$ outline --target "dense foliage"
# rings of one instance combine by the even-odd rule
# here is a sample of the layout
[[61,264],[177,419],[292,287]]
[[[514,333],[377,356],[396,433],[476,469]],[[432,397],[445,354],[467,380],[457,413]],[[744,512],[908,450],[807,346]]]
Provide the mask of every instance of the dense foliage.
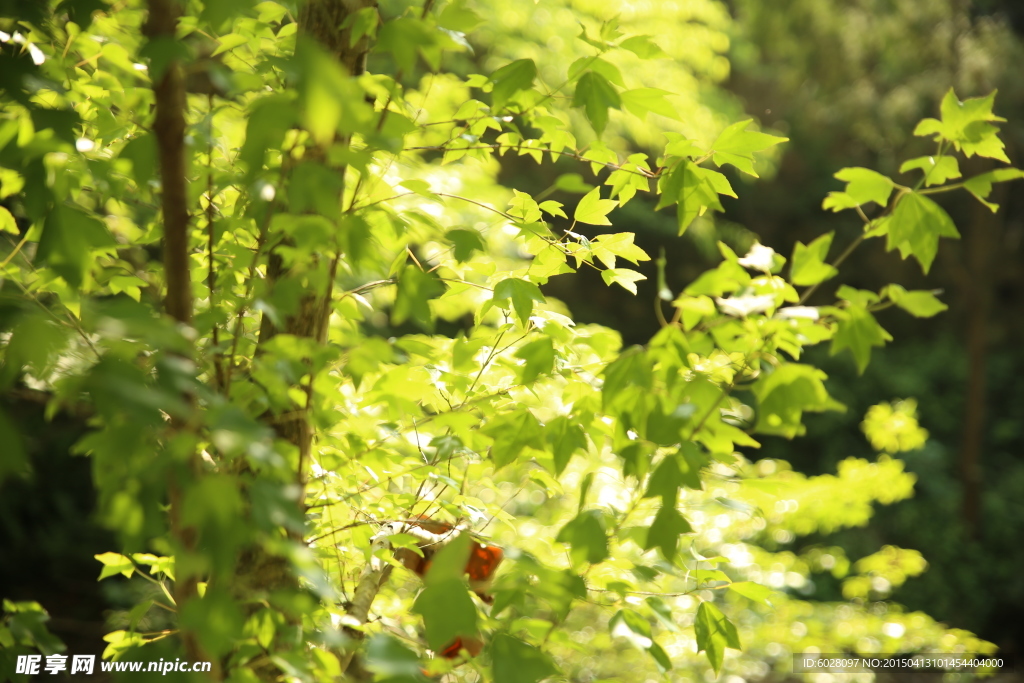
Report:
[[[65,2],[53,9],[1,4],[0,230],[10,236],[1,261],[2,392],[12,397],[45,391],[49,411],[86,413],[90,429],[74,448],[91,460],[102,522],[118,534],[120,546],[100,555],[101,577],[142,578],[147,588],[108,636],[105,657],[212,660],[216,677],[238,680],[419,679],[441,673],[519,683],[560,676],[575,680],[625,679],[677,669],[713,679],[722,669],[753,677],[788,671],[795,651],[989,651],[990,645],[884,601],[891,590],[927,566],[918,552],[887,546],[853,563],[836,547],[796,555],[779,547],[802,535],[863,525],[873,506],[911,496],[914,481],[890,455],[921,444],[912,402],[878,406],[866,415],[864,429],[879,458],[843,460],[836,474],[806,478],[776,458],[752,462],[740,454],[763,436],[800,437],[805,413],[842,410],[804,350],[823,343],[864,371],[874,350],[892,339],[874,315],[886,307],[929,318],[946,307],[932,292],[891,284],[875,292],[842,285],[832,306],[806,302],[863,241],[897,252],[930,270],[941,238],[960,234],[932,195],[962,188],[988,207],[993,184],[1024,176],[1009,166],[961,179],[960,160],[977,156],[1007,163],[991,96],[960,101],[951,89],[913,133],[935,140],[935,153],[902,163],[918,180],[907,186],[869,168],[843,168],[823,208],[858,214],[865,226],[854,242],[834,250],[832,232],[796,246],[789,259],[758,243],[742,256],[719,243],[720,262],[677,293],[661,281],[654,312],[662,329],[646,345],[624,348],[615,331],[575,322],[541,287],[584,268],[633,293],[644,276],[631,266],[651,259],[629,232],[613,232],[616,212],[647,192],[676,217],[677,233],[736,193],[722,166],[757,177],[757,156],[786,141],[745,120],[718,127],[711,114],[680,122],[680,109],[697,110],[694,73],[716,78],[715,12],[687,17],[686,32],[707,38],[707,50],[680,72],[659,45],[658,13],[601,20],[555,2],[544,10],[580,18],[578,37],[525,35],[501,50],[473,38],[482,17],[517,19],[502,3],[278,2],[122,3]],[[7,603],[2,656],[59,650],[32,603]],[[513,156],[578,168],[534,195],[498,183],[502,159]],[[1,476],[26,476],[27,432],[0,414]],[[806,600],[821,571],[842,580],[843,603]],[[678,82],[682,98],[661,88]]]

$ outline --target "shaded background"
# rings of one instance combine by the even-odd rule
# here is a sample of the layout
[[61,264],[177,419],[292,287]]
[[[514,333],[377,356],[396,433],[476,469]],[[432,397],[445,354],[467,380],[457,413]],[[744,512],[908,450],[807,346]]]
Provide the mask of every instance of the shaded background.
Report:
[[[829,372],[829,391],[849,408],[844,414],[807,415],[808,435],[792,442],[770,437],[747,456],[782,458],[807,475],[834,472],[837,461],[848,456],[875,457],[858,426],[870,404],[916,396],[921,423],[932,435],[925,448],[901,456],[918,479],[915,498],[878,510],[867,528],[795,540],[794,551],[816,544],[840,545],[853,560],[886,543],[920,550],[931,565],[926,573],[893,592],[892,599],[955,627],[968,629],[999,645],[1002,656],[1020,668],[1024,658],[1024,194],[1021,184],[1000,186],[992,199],[1002,207],[995,215],[964,192],[935,196],[961,229],[962,241],[944,240],[929,275],[876,240],[864,243],[843,266],[840,278],[822,287],[808,303],[826,304],[840,283],[875,291],[892,281],[917,289],[939,289],[950,310],[932,319],[917,319],[891,308],[878,319],[896,340],[875,352],[864,376],[859,376],[849,353],[829,359],[827,349],[815,349],[812,362]],[[668,284],[675,294],[718,258],[713,242],[719,238],[741,252],[756,238],[788,257],[795,243],[835,230],[833,256],[857,237],[863,224],[851,211],[836,215],[821,209],[823,196],[842,187],[831,175],[845,166],[867,166],[910,184],[911,176],[898,176],[899,161],[934,152],[933,142],[910,135],[920,117],[937,116],[939,100],[951,85],[962,99],[999,90],[996,103],[1009,159],[1019,167],[1024,146],[1023,3],[1016,0],[962,1],[938,0],[732,0],[727,3],[735,22],[730,49],[731,73],[721,86],[767,129],[790,136],[776,165],[757,182],[726,168],[741,200],[722,199],[727,211],[713,223],[699,220],[681,241],[675,238],[674,216],[646,213],[633,202],[612,218],[616,231],[636,231],[638,243],[652,255],[665,248],[669,263]],[[604,288],[596,272],[555,278],[545,290],[567,302],[577,320],[604,324],[621,331],[627,343],[643,343],[656,331],[654,266],[643,263],[647,276],[635,298],[619,288]],[[527,176],[525,163],[507,169],[509,183],[524,189],[544,189],[544,180]],[[816,574],[817,599],[841,599],[838,582]],[[965,176],[991,168],[978,158],[960,164]]]

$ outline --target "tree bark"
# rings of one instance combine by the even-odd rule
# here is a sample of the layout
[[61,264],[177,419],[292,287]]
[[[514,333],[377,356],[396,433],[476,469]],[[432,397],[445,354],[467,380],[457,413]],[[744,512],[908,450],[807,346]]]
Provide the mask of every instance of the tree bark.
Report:
[[[350,28],[340,29],[347,17],[359,10],[376,7],[375,0],[308,0],[302,7],[298,20],[300,37],[313,39],[339,60],[351,75],[358,75],[364,72],[369,43],[367,37],[363,36],[353,44]],[[312,272],[320,268],[325,268],[326,281],[319,291],[311,292],[302,298],[296,312],[288,317],[280,330],[266,315],[261,322],[259,342],[260,347],[280,332],[325,343],[330,315],[334,281],[337,269],[337,258],[335,255],[327,264],[317,261],[306,265],[306,270]],[[305,483],[304,468],[308,466],[313,435],[308,418],[308,406],[312,399],[311,390],[307,388],[307,408],[294,413],[289,418],[272,425],[279,437],[295,445],[299,453],[299,470],[297,478],[300,487]],[[270,288],[286,274],[283,259],[272,249],[268,260],[267,277]],[[307,150],[307,158],[322,161],[324,157],[322,149]],[[344,179],[345,168],[337,169]]]
[[[154,74],[155,117],[153,131],[157,145],[161,185],[161,204],[163,220],[163,254],[166,291],[164,302],[165,312],[180,324],[186,326],[191,324],[193,308],[189,258],[189,214],[187,201],[185,163],[186,96],[183,70],[178,60],[170,60],[163,73]],[[186,552],[194,551],[197,543],[195,530],[182,524],[182,476],[191,477],[199,468],[198,454],[193,454],[183,471],[170,470],[168,479],[169,521],[172,536]],[[173,41],[181,9],[177,0],[149,0],[149,11],[145,32],[151,41]],[[174,585],[175,602],[179,609],[198,595],[198,576],[180,576]],[[187,657],[193,661],[210,661],[214,664],[213,678],[219,678],[219,665],[206,656],[194,633],[181,628],[181,636]],[[180,419],[171,419],[171,429],[178,430],[185,428]],[[185,396],[187,402],[192,403],[193,396]]]
[[[968,374],[965,395],[964,429],[960,458],[960,472],[962,483],[962,516],[969,535],[977,538],[981,528],[982,456],[985,445],[985,430],[987,419],[987,363],[989,336],[989,322],[992,308],[994,281],[992,270],[994,253],[998,239],[1000,218],[976,201],[967,239],[966,328],[966,349],[968,357]],[[1002,185],[998,185],[989,201],[1000,202],[1005,194]]]
[[[364,8],[376,8],[375,0],[308,0],[302,6],[298,19],[300,39],[314,39],[344,66],[351,75],[360,75],[364,70],[369,45],[366,36],[352,44],[350,29],[340,29],[348,16]],[[275,335],[282,333],[315,340],[320,344],[326,343],[338,259],[338,255],[320,255],[308,264],[297,264],[316,281],[323,277],[322,286],[308,293],[300,300],[297,310],[283,321],[280,329],[265,315],[261,322],[258,347],[262,349]],[[300,488],[299,505],[305,512],[304,495],[307,469],[310,463],[313,433],[309,412],[314,397],[311,378],[309,385],[305,386],[306,405],[286,416],[266,416],[278,437],[294,445],[298,451],[297,482]],[[250,566],[239,583],[266,590],[295,579],[286,571],[284,558],[270,557],[258,546],[244,562]],[[349,618],[360,624],[366,622],[373,597],[390,572],[390,565],[374,563],[366,567],[357,585],[356,596],[367,596],[359,599],[349,608]],[[268,257],[267,278],[269,289],[289,274],[281,255],[272,248]],[[325,149],[306,149],[305,159],[325,163]],[[350,668],[353,650],[349,649],[342,656],[341,672],[356,670],[355,665]],[[349,628],[350,635],[357,638],[362,633]],[[345,167],[335,169],[344,179]]]
[[[154,82],[155,108],[154,132],[158,149],[161,183],[161,203],[164,222],[164,266],[167,289],[165,307],[167,313],[182,324],[190,324],[192,316],[192,300],[188,248],[189,218],[186,189],[184,136],[186,99],[183,70],[177,60],[172,60]],[[174,40],[180,10],[176,0],[150,0],[147,33],[151,40]]]

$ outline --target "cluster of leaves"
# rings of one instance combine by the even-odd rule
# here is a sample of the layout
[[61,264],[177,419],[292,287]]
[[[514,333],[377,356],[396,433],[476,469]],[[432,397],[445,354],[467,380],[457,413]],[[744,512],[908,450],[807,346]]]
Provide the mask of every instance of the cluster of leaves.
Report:
[[[737,121],[707,144],[669,131],[653,156],[600,142],[612,118],[673,114],[666,93],[609,61],[616,52],[656,61],[664,55],[650,36],[622,34],[611,21],[578,37],[588,54],[551,80],[533,59],[521,58],[481,75],[445,67],[473,49],[465,32],[479,22],[469,3],[383,3],[350,13],[340,27],[348,49],[369,45],[368,72],[349,74],[290,4],[258,3],[211,2],[178,20],[177,40],[143,39],[144,6],[125,1],[116,12],[72,2],[52,15],[1,20],[0,187],[0,227],[13,238],[2,262],[2,390],[20,383],[52,392],[52,409],[87,405],[93,429],[76,447],[93,460],[103,522],[119,533],[124,548],[99,556],[105,576],[143,577],[155,590],[108,639],[107,657],[135,657],[170,634],[144,635],[136,626],[157,604],[176,618],[174,633],[195,640],[225,678],[327,680],[355,670],[351,654],[380,679],[405,680],[472,668],[500,683],[528,683],[586,666],[577,653],[629,644],[658,670],[693,665],[692,652],[704,652],[713,669],[750,667],[761,651],[729,663],[725,651],[799,613],[831,623],[858,613],[865,629],[888,613],[894,647],[981,651],[984,645],[926,619],[868,604],[923,566],[898,548],[854,566],[867,583],[851,581],[849,614],[792,598],[826,562],[760,548],[802,534],[865,523],[873,503],[910,496],[912,482],[895,460],[847,461],[837,476],[806,479],[783,466],[752,465],[738,452],[765,436],[799,437],[805,413],[843,409],[828,393],[823,371],[800,361],[805,347],[828,342],[866,367],[872,350],[890,339],[873,314],[891,304],[925,317],[945,308],[932,293],[890,285],[878,293],[841,286],[831,307],[805,304],[859,242],[877,236],[929,269],[940,238],[958,236],[950,218],[927,196],[962,185],[984,202],[993,183],[1022,176],[1008,168],[961,182],[954,152],[1004,159],[989,98],[959,102],[952,93],[918,132],[939,138],[937,155],[907,163],[925,173],[918,188],[903,187],[868,169],[845,169],[825,208],[855,210],[866,220],[863,236],[830,263],[831,234],[797,246],[789,260],[760,244],[741,257],[722,244],[722,261],[675,296],[663,286],[658,296],[675,310],[648,346],[623,349],[615,332],[574,323],[540,288],[552,277],[589,267],[633,293],[642,273],[623,265],[650,260],[630,233],[597,233],[617,208],[651,192],[659,209],[675,207],[679,231],[735,193],[722,165],[756,177],[755,155],[785,140]],[[186,140],[191,326],[159,314],[169,275],[157,258],[166,227],[157,202],[172,179],[161,174],[151,85],[182,64],[191,77]],[[467,523],[508,548],[489,604],[477,600],[444,552],[422,583],[395,561],[390,548],[416,546],[406,534],[375,543],[379,526],[425,516]],[[580,196],[574,207],[497,184],[500,156],[511,152],[538,161],[571,158],[600,178],[599,188],[569,177],[554,189]],[[781,653],[815,642],[863,649],[855,634],[805,631],[767,655],[785,669]],[[453,638],[483,635],[489,644],[481,658],[429,658]],[[0,416],[0,439],[9,444],[1,473],[23,473],[18,428]],[[323,335],[300,333],[294,322],[310,315],[310,295],[322,296]],[[367,567],[392,566],[391,579],[365,593]],[[605,622],[604,639],[579,640],[583,627]],[[577,146],[580,112],[594,141]],[[368,597],[375,620],[355,613]]]

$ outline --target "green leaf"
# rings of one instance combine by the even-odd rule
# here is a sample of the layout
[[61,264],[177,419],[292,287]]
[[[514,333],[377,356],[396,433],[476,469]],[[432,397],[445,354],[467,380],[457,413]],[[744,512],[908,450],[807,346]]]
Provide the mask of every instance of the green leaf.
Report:
[[513,307],[521,323],[525,327],[532,313],[534,302],[542,303],[546,301],[536,284],[517,278],[508,278],[499,282],[494,288],[492,300],[499,305],[503,302],[510,300]]
[[838,273],[837,269],[825,262],[831,244],[834,236],[834,231],[818,237],[807,246],[798,241],[795,246],[791,262],[791,284],[799,286],[806,286],[818,284],[833,277]]
[[611,63],[598,57],[581,57],[575,61],[569,66],[568,73],[569,80],[576,80],[584,71],[588,69],[602,76],[610,82],[619,86],[623,86],[624,82],[621,73],[617,67]]
[[698,652],[704,651],[716,674],[722,670],[725,648],[741,649],[739,638],[735,627],[718,608],[708,601],[703,601],[698,608],[694,626]]
[[620,93],[622,104],[625,109],[639,118],[644,119],[650,112],[675,120],[680,120],[680,116],[673,105],[665,97],[674,93],[656,88],[640,88],[624,91]]
[[618,47],[625,49],[635,54],[642,59],[668,58],[668,56],[648,35],[637,35],[630,37],[619,43]]
[[618,611],[609,621],[609,630],[612,636],[624,637],[628,640],[638,649],[647,651],[653,644],[651,625],[647,619],[634,610],[626,608]]
[[608,556],[608,540],[601,513],[596,510],[590,510],[581,513],[562,528],[556,538],[557,542],[569,544],[572,548],[571,553],[575,562],[595,564],[604,561]]
[[376,634],[369,639],[366,648],[366,669],[382,677],[390,679],[394,677],[399,677],[405,680],[427,680],[421,672],[419,656],[395,637],[383,634]]
[[682,470],[687,467],[684,461],[682,469],[680,463],[681,458],[675,454],[668,454],[650,476],[644,497],[661,497],[663,506],[673,507],[677,500],[679,488],[686,483],[687,478]]
[[28,368],[36,378],[44,378],[52,372],[68,343],[70,330],[41,313],[32,312],[18,318],[3,353],[3,364],[0,368],[0,386],[7,386],[18,377],[24,368]]
[[[296,214],[307,213],[316,213],[317,217],[336,220],[341,217],[340,199],[344,189],[344,180],[341,174],[328,168],[321,164],[312,162],[300,162],[294,167],[288,186],[289,211]],[[324,236],[324,243],[329,242],[333,236],[333,225],[328,225],[327,232]]]
[[480,233],[475,230],[467,229],[451,229],[445,235],[446,239],[454,245],[453,254],[454,258],[460,263],[467,261],[475,251],[485,251],[486,245]]
[[450,538],[431,560],[430,566],[424,578],[425,585],[430,586],[454,580],[460,582],[470,555],[472,540],[468,534],[462,533]]
[[130,579],[135,570],[135,566],[129,557],[119,554],[111,552],[106,553],[94,555],[94,557],[104,565],[97,580],[101,580],[108,577],[120,574]]
[[545,432],[553,457],[554,466],[556,475],[561,475],[573,455],[579,450],[585,450],[587,446],[586,437],[582,426],[563,415],[556,418],[545,425]]
[[769,599],[772,594],[772,589],[768,587],[752,581],[739,581],[729,584],[729,590],[746,598],[770,607],[772,603]]
[[223,53],[245,44],[250,40],[249,36],[236,33],[229,33],[218,38],[219,46],[212,52],[211,56],[216,56]]
[[910,170],[919,169],[924,172],[925,186],[942,185],[949,180],[962,177],[957,160],[954,156],[943,156],[928,156],[920,157],[906,161],[900,166],[899,173],[905,173]]
[[66,11],[70,20],[76,24],[83,30],[88,29],[92,21],[92,15],[97,11],[110,11],[110,4],[105,0],[62,0],[57,7],[57,12]]
[[9,210],[1,206],[0,207],[0,233],[8,233],[17,236],[20,234],[14,217]]
[[540,208],[536,202],[529,194],[513,189],[513,198],[510,202],[509,214],[520,219],[522,223],[534,223],[542,220],[542,216]]
[[41,107],[36,106],[29,111],[33,127],[38,131],[52,129],[56,137],[70,144],[74,144],[77,137],[76,131],[81,123],[81,116],[73,109]]
[[664,673],[672,669],[671,661],[664,649],[656,642],[652,642],[651,646],[647,649],[649,653],[655,661],[660,671]]
[[544,431],[539,422],[530,411],[525,409],[491,419],[481,431],[495,440],[490,453],[497,468],[502,467],[514,461],[525,448],[530,447],[538,449],[544,449]]
[[886,291],[889,297],[896,305],[905,310],[915,317],[924,318],[932,317],[937,314],[948,309],[948,306],[936,298],[932,292],[920,290],[908,291],[899,285],[894,284],[887,286]]
[[563,218],[567,218],[567,216],[561,207],[564,206],[562,203],[551,200],[541,202],[538,206],[541,210],[552,216],[555,216]]
[[[890,178],[867,168],[854,167],[842,169],[835,174],[836,178],[847,183],[845,197],[852,201],[854,206],[859,206],[873,201],[881,206],[886,206],[895,183]],[[823,204],[823,208],[831,208],[835,211],[845,208],[852,208],[832,200],[845,193],[830,193]]]
[[300,67],[302,77],[299,83],[299,99],[302,106],[302,116],[304,124],[317,142],[324,145],[332,143],[337,133],[345,134],[358,133],[369,134],[375,131],[377,117],[371,106],[366,101],[366,94],[357,79],[348,75],[338,61],[315,41],[299,41],[294,58]]
[[[483,21],[479,15],[469,7],[467,0],[456,0],[445,6],[438,18],[438,25],[444,28],[465,33],[469,32]],[[375,15],[377,11],[375,7],[373,11]]]
[[492,73],[489,81],[493,84],[492,97],[492,110],[498,112],[509,100],[517,92],[531,88],[537,75],[536,65],[532,59],[522,59],[509,63]]
[[851,304],[840,312],[830,351],[831,355],[835,355],[848,348],[853,355],[859,371],[862,375],[870,360],[871,348],[884,346],[886,341],[892,341],[891,335],[879,325],[874,316],[863,305]]
[[649,261],[650,257],[644,250],[634,244],[635,233],[617,233],[600,235],[591,240],[590,244],[593,255],[597,258],[608,268],[615,268],[616,257],[622,257],[637,265],[641,261]]
[[904,195],[899,201],[892,215],[882,224],[888,236],[887,243],[887,250],[899,249],[903,258],[913,255],[919,262],[924,272],[928,272],[937,252],[940,237],[960,238],[959,233],[948,214],[932,200],[916,192],[911,192]]
[[625,388],[634,386],[643,389],[650,389],[652,385],[652,377],[651,362],[642,348],[638,346],[633,346],[620,354],[614,361],[605,367],[603,374],[604,382],[602,388],[602,404],[605,410],[619,400],[626,396]]
[[103,223],[92,216],[62,204],[54,208],[46,217],[35,260],[42,262],[51,268],[71,286],[77,288],[82,286],[93,263],[95,249],[115,246],[116,242]]
[[997,204],[986,201],[991,191],[993,183],[1009,181],[1015,179],[1024,178],[1024,171],[1014,168],[1004,168],[984,173],[966,180],[963,184],[966,189],[994,213],[1000,208]]
[[806,429],[802,423],[802,414],[807,411],[816,412],[831,410],[844,410],[843,406],[830,397],[823,383],[827,376],[824,372],[812,366],[794,363],[786,363],[758,380],[751,389],[758,400],[756,429],[759,433],[780,435],[789,438],[805,433]]
[[503,633],[497,633],[490,644],[494,683],[536,683],[559,672],[546,654],[534,646]]
[[588,71],[581,76],[577,82],[572,104],[573,107],[583,107],[587,117],[599,137],[608,123],[608,108],[620,109],[622,104],[619,93],[606,77],[594,71]]
[[941,121],[930,118],[923,119],[914,131],[914,136],[936,135],[936,140],[944,139],[952,143],[957,150],[961,150],[968,157],[975,155],[997,159],[1009,163],[1004,151],[1004,146],[998,135],[998,128],[990,123],[1006,121],[992,113],[996,91],[985,97],[973,98],[960,102],[951,87],[943,98],[940,108]]
[[684,441],[677,452],[681,459],[676,461],[682,475],[682,483],[689,488],[696,490],[703,490],[703,482],[700,475],[701,470],[711,463],[711,459],[697,444],[690,441]]
[[645,551],[657,547],[667,561],[672,562],[677,554],[679,535],[686,533],[691,533],[693,529],[684,517],[672,506],[663,505],[657,513],[649,529],[644,546]]
[[[247,167],[246,177],[251,180],[261,171],[268,151],[282,146],[287,131],[297,123],[297,117],[295,105],[287,96],[276,94],[257,99],[252,105],[247,119],[245,140],[239,153],[239,158]],[[130,141],[122,152],[124,157],[134,143],[145,147],[129,156],[133,160],[136,179],[140,187],[145,185],[155,169],[156,147],[151,134]],[[140,176],[140,158],[144,153],[142,172],[144,178]]]
[[612,225],[607,218],[607,214],[617,206],[617,202],[609,199],[600,199],[600,188],[594,188],[583,197],[577,205],[574,214],[574,220],[581,223],[596,225]]
[[554,367],[555,353],[551,339],[547,337],[543,337],[525,345],[516,352],[515,357],[524,360],[526,364],[521,368],[520,383],[525,385],[530,384],[542,374],[550,374]]
[[27,645],[39,651],[44,657],[65,651],[67,647],[47,629],[46,622],[50,619],[48,614],[37,602],[12,602],[4,599],[4,610],[9,613],[5,619],[10,636],[16,641]]
[[661,401],[656,401],[646,416],[646,427],[643,433],[644,438],[659,445],[669,446],[679,443],[682,437],[682,430],[692,416],[694,409],[693,404],[685,403],[678,405],[671,409],[665,409]]
[[209,22],[212,27],[218,28],[229,19],[244,13],[255,4],[255,0],[207,0],[203,5],[203,9],[200,19],[205,22]]
[[637,293],[636,281],[647,280],[646,276],[634,270],[622,268],[612,268],[602,271],[602,278],[607,285],[618,284],[636,296]]
[[412,607],[413,612],[423,617],[426,640],[431,649],[439,651],[456,638],[462,636],[472,636],[478,632],[478,614],[467,588],[461,578],[449,578],[428,584],[417,597]]
[[427,58],[435,46],[436,39],[438,34],[430,29],[424,22],[411,16],[403,16],[383,22],[379,28],[375,51],[391,53],[398,68],[407,73],[411,72],[415,68],[417,52]]
[[441,295],[444,291],[444,287],[436,276],[410,264],[405,266],[398,280],[398,290],[392,312],[392,321],[396,326],[411,318],[421,327],[427,330],[433,330],[434,324],[434,318],[430,310],[429,301]]
[[727,163],[731,164],[741,171],[751,176],[758,177],[753,167],[754,154],[786,141],[789,139],[759,132],[745,130],[753,120],[749,119],[732,124],[725,129],[711,146],[714,151],[713,158],[716,164],[720,167]]
[[349,14],[342,23],[341,28],[350,28],[349,46],[355,46],[365,35],[372,39],[376,37],[380,21],[378,11],[376,7],[365,7]]
[[674,203],[678,203],[677,216],[680,236],[682,235],[695,218],[702,214],[709,208],[721,211],[723,210],[713,178],[707,171],[688,160],[684,159],[677,164],[674,169],[659,181],[660,197],[656,210]]

